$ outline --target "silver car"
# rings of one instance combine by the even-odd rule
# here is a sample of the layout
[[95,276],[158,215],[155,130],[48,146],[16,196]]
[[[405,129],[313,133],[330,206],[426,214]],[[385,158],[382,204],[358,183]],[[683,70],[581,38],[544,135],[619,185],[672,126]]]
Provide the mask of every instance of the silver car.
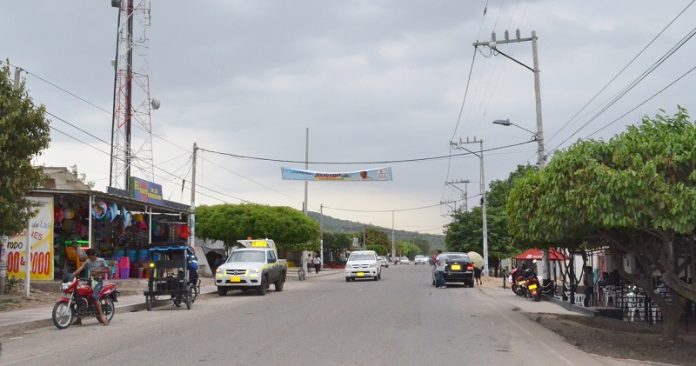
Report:
[[389,264],[387,258],[383,256],[378,256],[378,260],[380,261],[382,267],[389,268]]

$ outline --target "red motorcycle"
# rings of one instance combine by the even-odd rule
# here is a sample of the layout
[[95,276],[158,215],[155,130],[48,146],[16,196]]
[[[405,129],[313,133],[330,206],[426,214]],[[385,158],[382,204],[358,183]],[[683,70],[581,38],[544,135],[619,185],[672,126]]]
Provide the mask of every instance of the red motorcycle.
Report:
[[526,279],[526,286],[527,292],[526,290],[527,297],[531,298],[535,301],[539,301],[541,298],[541,286],[539,281],[536,275],[531,270]]
[[[75,318],[79,319],[94,316],[101,322],[94,300],[92,288],[88,284],[79,281],[78,277],[67,275],[61,285],[61,289],[66,295],[56,302],[53,308],[52,315],[53,324],[59,329],[64,329],[70,326]],[[99,294],[98,300],[101,305],[105,317],[109,322],[113,318],[115,311],[114,302],[117,301],[118,292],[116,284],[104,284]]]
[[519,268],[515,268],[511,274],[512,281],[511,288],[514,293],[519,296],[524,296],[526,291],[526,279],[522,275]]

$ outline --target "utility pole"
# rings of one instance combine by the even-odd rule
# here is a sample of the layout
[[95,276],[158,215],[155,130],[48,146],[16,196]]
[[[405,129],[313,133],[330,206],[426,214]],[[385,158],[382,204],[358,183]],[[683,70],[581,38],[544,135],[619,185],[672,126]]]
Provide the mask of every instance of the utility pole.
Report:
[[14,82],[14,87],[16,90],[19,89],[21,81],[20,77],[23,70],[19,67],[15,67]]
[[[306,180],[304,183],[304,198],[303,211],[306,217],[308,214],[308,183]],[[308,168],[308,158],[309,136],[309,128],[306,128],[306,145],[305,166],[305,170],[309,169]]]
[[[464,195],[462,196],[464,203],[464,211],[468,213],[468,198],[467,187],[470,182],[469,180],[464,180],[460,179],[458,180],[448,181],[445,183],[460,191]],[[463,191],[455,184],[464,184],[465,187]]]
[[[536,118],[536,126],[537,128],[536,137],[538,144],[538,159],[537,163],[540,170],[544,168],[545,164],[545,156],[543,130],[541,101],[540,82],[540,72],[538,58],[538,49],[537,44],[538,38],[535,31],[531,31],[531,37],[527,38],[521,38],[519,29],[516,29],[516,39],[510,39],[507,29],[504,34],[506,39],[497,41],[495,32],[492,32],[491,41],[485,42],[477,42],[473,43],[474,47],[484,46],[489,48],[493,51],[511,60],[533,72],[534,78]],[[499,44],[521,43],[522,42],[532,42],[533,69],[497,48]],[[550,265],[548,248],[543,250],[543,270],[542,276],[545,284],[550,278]]]
[[[483,148],[483,140],[474,137],[472,141],[467,137],[466,142],[460,139],[459,143],[451,142],[451,145],[458,149],[462,149],[479,157],[480,163],[480,188],[482,215],[482,236],[483,246],[484,268],[484,275],[487,275],[489,270],[488,265],[488,246],[487,223],[487,216],[486,212],[487,202],[485,188],[484,163]],[[477,153],[464,147],[465,144],[471,144],[479,143],[481,152]]]
[[323,269],[324,265],[323,246],[323,204],[324,203],[320,204],[320,254],[321,266]]
[[196,178],[196,161],[198,148],[196,143],[194,142],[193,146],[192,163],[192,168],[191,191],[191,199],[189,221],[190,235],[189,240],[189,244],[193,249],[195,246],[195,200]]
[[392,210],[392,228],[391,253],[392,259],[395,255],[395,237],[394,220],[394,216],[395,212],[396,211]]

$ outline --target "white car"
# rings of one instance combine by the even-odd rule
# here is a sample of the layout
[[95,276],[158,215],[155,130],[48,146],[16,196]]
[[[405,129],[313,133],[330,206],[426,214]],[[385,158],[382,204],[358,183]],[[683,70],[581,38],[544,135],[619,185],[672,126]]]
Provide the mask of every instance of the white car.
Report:
[[399,261],[400,264],[410,264],[410,260],[406,256],[402,256]]
[[414,264],[416,265],[420,264],[425,265],[428,263],[428,258],[422,255],[417,255],[414,260]]
[[389,267],[389,263],[385,256],[379,256],[378,259],[379,260],[382,267],[390,268]]
[[355,251],[351,253],[348,259],[344,270],[345,278],[347,282],[357,279],[361,279],[370,278],[376,281],[381,280],[381,264],[377,257],[376,251],[366,250],[364,251]]

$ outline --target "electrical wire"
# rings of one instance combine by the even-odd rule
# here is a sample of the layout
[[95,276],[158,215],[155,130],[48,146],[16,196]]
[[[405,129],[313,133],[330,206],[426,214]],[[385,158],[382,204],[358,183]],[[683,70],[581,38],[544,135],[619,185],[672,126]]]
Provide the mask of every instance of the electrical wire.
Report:
[[591,133],[588,137],[590,137],[600,132],[616,122],[620,120],[624,117],[637,109],[651,100],[655,97],[660,94],[695,70],[696,70],[696,65],[674,80],[657,92],[649,97],[627,112],[618,117],[597,130]]
[[693,0],[688,4],[664,27],[619,71],[598,91],[568,120],[546,141],[549,142],[553,139],[574,120],[581,113],[603,92],[631,65],[635,62],[637,58],[643,54],[675,21],[693,4],[696,0]]
[[577,134],[596,119],[630,91],[668,59],[685,44],[696,34],[696,27],[690,31],[662,56],[640,75],[625,87],[608,103],[598,112],[560,143],[551,150],[554,151]]
[[[417,207],[397,209],[374,210],[352,209],[332,207],[324,205],[323,208],[326,209],[330,209],[338,211],[354,212],[377,213],[399,212],[412,211],[425,209],[442,206],[444,204],[442,203],[435,204]],[[462,200],[456,200],[455,203]]]
[[[231,157],[241,159],[255,160],[293,164],[304,164],[306,163],[316,165],[364,165],[389,164],[408,163],[435,160],[440,160],[455,157],[474,155],[476,155],[470,152],[455,154],[434,156],[428,157],[407,159],[395,160],[369,161],[340,162],[320,161],[312,161],[306,162],[303,160],[291,160],[271,158],[253,156],[229,153],[217,151],[199,147],[199,150],[207,152]],[[535,142],[536,141],[526,141],[518,143],[512,144],[485,149],[482,151],[486,152],[500,150],[512,147],[519,146]]]

